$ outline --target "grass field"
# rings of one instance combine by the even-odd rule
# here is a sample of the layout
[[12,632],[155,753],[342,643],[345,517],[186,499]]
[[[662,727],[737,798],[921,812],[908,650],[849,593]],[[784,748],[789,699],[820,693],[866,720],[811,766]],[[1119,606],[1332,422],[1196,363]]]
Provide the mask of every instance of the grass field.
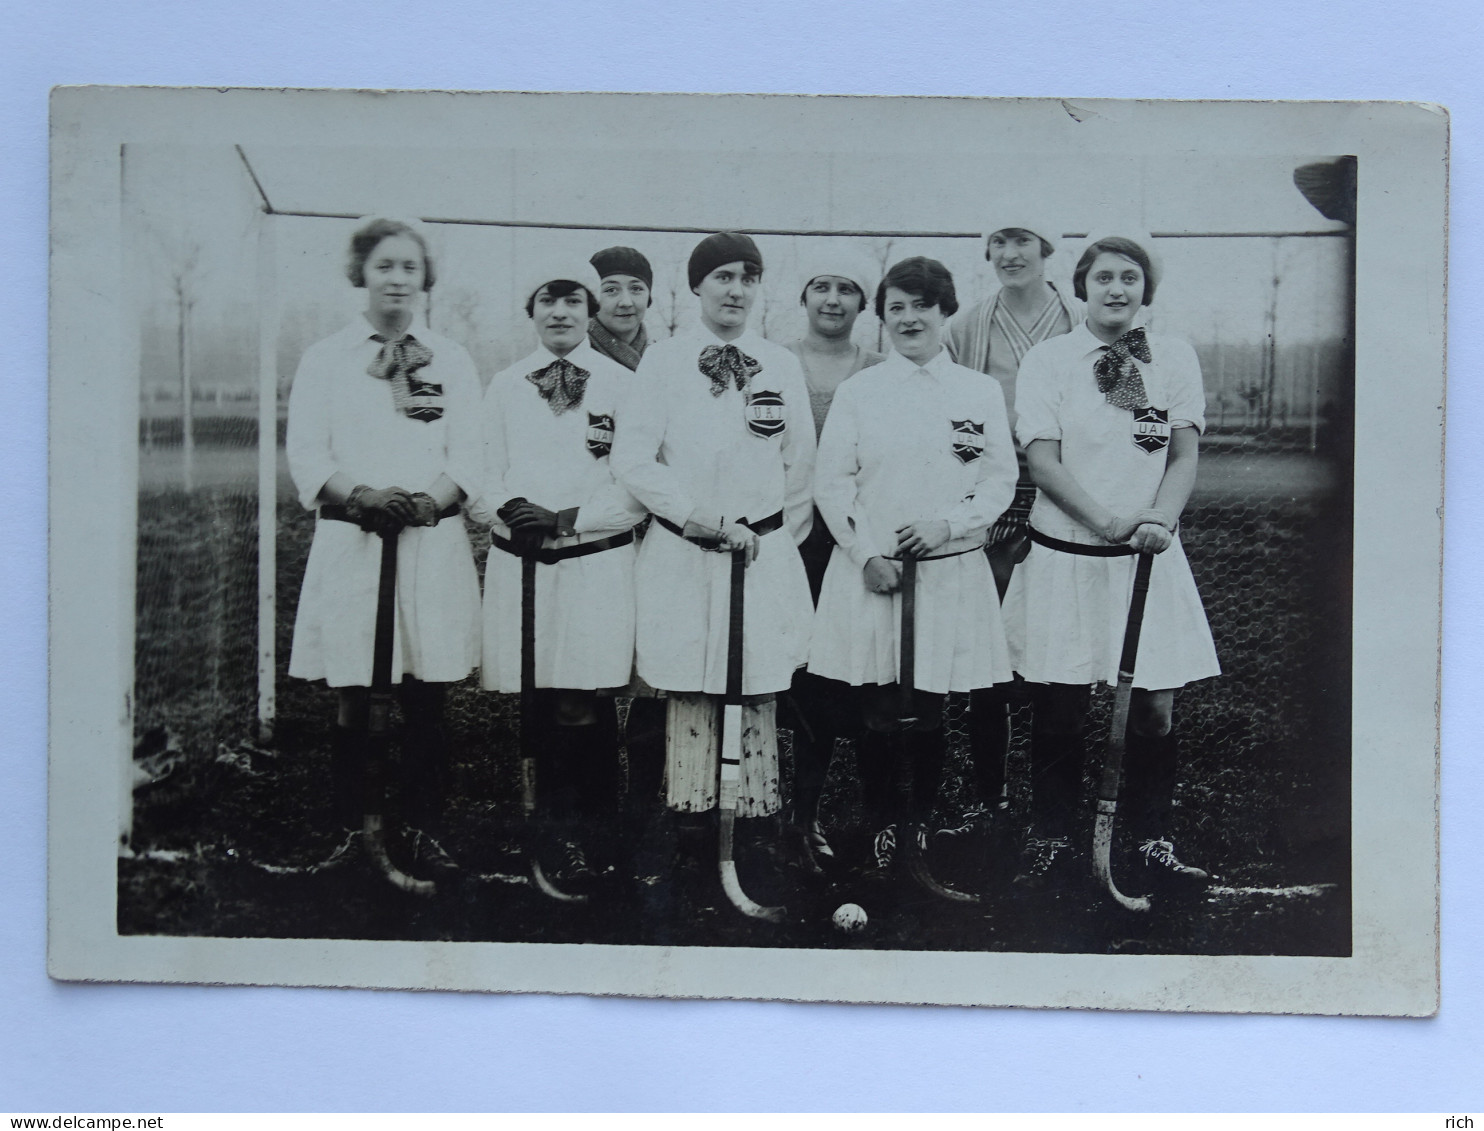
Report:
[[[378,938],[1018,951],[1340,955],[1349,954],[1349,517],[1335,468],[1308,455],[1228,450],[1203,457],[1201,483],[1182,529],[1226,674],[1181,693],[1175,712],[1186,751],[1176,818],[1181,855],[1217,872],[1221,883],[1205,898],[1140,917],[1116,914],[1092,891],[1014,899],[1004,886],[1016,819],[1001,840],[938,839],[931,850],[934,868],[946,879],[987,892],[985,903],[968,908],[802,885],[790,891],[791,921],[777,926],[751,923],[726,907],[710,911],[680,906],[665,882],[575,911],[544,900],[527,883],[518,843],[514,700],[480,693],[471,680],[453,690],[449,713],[456,763],[448,845],[468,877],[428,901],[402,895],[360,865],[318,868],[340,842],[329,819],[327,743],[334,695],[283,674],[312,521],[286,494],[278,511],[278,723],[272,744],[255,744],[256,502],[241,453],[200,465],[232,470],[205,474],[192,495],[168,488],[170,451],[150,453],[140,500],[136,670],[137,736],[143,738],[131,855],[119,861],[120,932],[251,937]],[[824,804],[842,854],[865,851],[851,758],[842,750]],[[951,764],[940,807],[945,822],[965,804],[962,704],[950,705]],[[828,910],[852,894],[868,902],[872,926],[849,938],[828,927]],[[1024,716],[1011,754],[1012,815],[1026,812]],[[1102,733],[1108,696],[1102,694],[1088,733]],[[661,861],[667,845],[654,841],[644,851]]]

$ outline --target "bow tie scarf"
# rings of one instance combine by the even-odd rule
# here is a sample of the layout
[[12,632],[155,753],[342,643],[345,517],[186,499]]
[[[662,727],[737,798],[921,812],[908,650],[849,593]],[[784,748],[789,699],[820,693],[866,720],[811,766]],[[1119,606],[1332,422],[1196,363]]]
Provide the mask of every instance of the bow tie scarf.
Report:
[[708,345],[702,350],[698,362],[698,368],[711,381],[711,392],[714,397],[720,397],[730,385],[740,391],[744,391],[752,380],[763,369],[760,363],[730,343],[724,346]]
[[1093,366],[1098,388],[1109,404],[1121,409],[1136,411],[1149,405],[1148,395],[1135,360],[1147,364],[1153,361],[1143,327],[1137,327],[1128,331],[1104,349]]
[[581,404],[584,398],[586,385],[591,373],[579,367],[565,358],[560,358],[543,367],[526,375],[526,380],[535,385],[540,395],[548,404],[554,415],[559,415]]
[[425,422],[437,421],[442,415],[442,385],[421,380],[415,374],[430,364],[434,357],[433,351],[410,334],[393,340],[380,334],[373,334],[371,339],[381,343],[381,348],[367,369],[368,376],[389,381],[396,410],[413,419]]

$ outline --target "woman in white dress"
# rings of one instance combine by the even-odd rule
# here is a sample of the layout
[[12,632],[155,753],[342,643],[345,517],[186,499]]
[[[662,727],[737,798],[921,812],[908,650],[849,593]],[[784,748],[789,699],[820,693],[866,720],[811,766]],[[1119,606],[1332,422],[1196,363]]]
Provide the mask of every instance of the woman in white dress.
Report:
[[[636,564],[638,676],[670,696],[665,778],[668,808],[683,814],[714,814],[718,801],[716,744],[705,740],[726,688],[731,550],[747,550],[742,688],[744,716],[739,818],[771,818],[739,835],[772,839],[780,802],[773,700],[807,659],[811,605],[807,579],[796,547],[809,531],[815,439],[803,375],[795,355],[747,328],[762,278],[761,254],[750,236],[722,232],[700,241],[688,261],[688,280],[700,303],[700,326],[649,346],[636,373],[627,381],[611,463],[618,479],[654,516]],[[686,862],[697,864],[708,850],[706,820],[682,822],[692,843]]]
[[[943,346],[944,323],[957,308],[952,276],[938,261],[915,256],[893,266],[876,290],[876,309],[891,336],[893,351],[885,361],[856,375],[838,389],[820,441],[815,482],[815,500],[836,541],[820,596],[808,669],[815,674],[861,689],[865,728],[859,749],[867,806],[881,827],[875,842],[878,868],[890,864],[897,820],[922,820],[935,802],[943,763],[942,703],[945,695],[1006,682],[1013,676],[990,568],[982,549],[987,528],[1013,498],[1017,466],[1001,391],[980,374],[952,363]],[[918,558],[915,639],[915,727],[903,737],[915,776],[911,811],[903,813],[893,797],[889,733],[897,727],[901,558]]]
[[409,822],[432,826],[440,818],[448,762],[442,715],[445,686],[469,675],[478,660],[478,582],[458,504],[479,488],[479,381],[465,348],[427,328],[418,310],[436,275],[425,237],[410,223],[378,217],[362,225],[351,238],[347,274],[353,286],[366,289],[367,307],[349,326],[306,350],[291,387],[286,448],[301,503],[318,514],[297,612],[289,675],[326,682],[339,693],[332,761],[339,814],[351,825],[360,822],[381,542],[379,533],[399,532],[392,679],[399,685],[408,734],[403,748],[404,802]]
[[628,372],[588,344],[589,323],[597,311],[597,278],[586,264],[537,269],[525,291],[525,307],[540,340],[536,351],[493,376],[483,402],[484,479],[481,494],[470,512],[491,526],[491,548],[485,571],[482,682],[486,691],[521,692],[522,554],[537,553],[534,619],[538,803],[558,834],[547,842],[559,855],[544,865],[556,881],[581,884],[591,879],[581,826],[596,827],[613,817],[619,776],[616,722],[612,697],[599,698],[598,691],[625,686],[632,671],[634,631],[634,528],[645,512],[614,480],[608,459],[619,424],[618,398]]
[[1056,877],[1068,860],[1072,819],[1081,790],[1084,749],[1082,730],[1093,682],[1115,683],[1137,552],[1155,553],[1136,669],[1120,812],[1139,847],[1146,885],[1200,885],[1208,875],[1177,860],[1169,825],[1178,759],[1170,717],[1176,688],[1220,673],[1207,621],[1178,535],[1179,521],[1195,482],[1199,435],[1204,426],[1204,393],[1196,353],[1182,340],[1148,332],[1138,323],[1161,279],[1147,240],[1113,236],[1090,242],[1073,273],[1076,296],[1088,302],[1086,323],[1029,351],[1017,378],[1017,431],[1039,491],[1031,516],[1033,548],[1013,576],[1005,601],[1006,626],[1017,672],[1039,687],[1032,738],[1033,824],[1019,881],[1036,887]]

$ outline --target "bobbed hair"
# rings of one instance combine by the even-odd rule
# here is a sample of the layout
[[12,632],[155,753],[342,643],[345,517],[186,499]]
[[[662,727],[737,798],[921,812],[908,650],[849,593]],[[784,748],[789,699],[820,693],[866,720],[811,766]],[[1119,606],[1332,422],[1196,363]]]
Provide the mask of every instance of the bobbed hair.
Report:
[[991,260],[990,242],[994,235],[1007,235],[1024,233],[1035,237],[1040,243],[1042,258],[1046,259],[1054,255],[1055,249],[1046,238],[1029,229],[1013,227],[994,230],[985,240],[985,246],[984,259]]
[[425,271],[423,286],[424,291],[432,290],[436,277],[434,261],[423,233],[405,221],[383,217],[375,217],[364,223],[351,237],[346,268],[347,277],[354,287],[365,288],[364,266],[368,257],[381,242],[390,237],[405,236],[415,241],[422,251]]
[[877,317],[883,320],[886,291],[893,287],[920,298],[929,305],[937,307],[946,318],[956,313],[959,307],[952,275],[941,262],[923,256],[915,256],[903,260],[892,266],[876,289],[874,307]]
[[1074,296],[1081,301],[1087,301],[1086,278],[1098,256],[1104,253],[1116,254],[1139,264],[1144,276],[1144,289],[1141,305],[1147,307],[1152,305],[1157,283],[1157,274],[1150,256],[1141,244],[1125,237],[1111,236],[1101,238],[1089,245],[1082,253],[1072,276]]
[[525,311],[528,317],[534,317],[534,306],[537,294],[543,289],[553,298],[564,298],[580,290],[585,294],[587,300],[586,304],[589,319],[596,317],[599,310],[598,300],[584,284],[571,280],[557,279],[549,281],[536,289],[526,300]]

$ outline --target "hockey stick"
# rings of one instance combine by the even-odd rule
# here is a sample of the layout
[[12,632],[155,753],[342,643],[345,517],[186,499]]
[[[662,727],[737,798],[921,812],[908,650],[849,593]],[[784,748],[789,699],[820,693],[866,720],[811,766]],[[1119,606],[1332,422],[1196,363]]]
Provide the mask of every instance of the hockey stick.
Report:
[[901,612],[898,684],[899,696],[898,719],[898,786],[903,818],[907,825],[903,848],[903,858],[908,875],[920,888],[939,898],[958,903],[978,903],[980,897],[944,886],[930,874],[922,854],[923,824],[911,818],[913,794],[913,770],[906,742],[906,732],[917,720],[913,714],[915,683],[915,639],[917,558],[905,554],[901,559]]
[[368,711],[367,793],[362,829],[363,845],[369,857],[394,886],[409,893],[426,896],[434,894],[437,888],[433,882],[414,878],[401,871],[389,858],[384,841],[384,808],[386,789],[386,776],[390,752],[389,726],[392,697],[391,663],[394,640],[398,531],[380,534],[381,550],[373,650],[373,668]]
[[535,551],[540,539],[518,539],[521,550],[521,623],[520,684],[520,768],[522,792],[522,810],[527,833],[527,842],[533,885],[543,894],[559,902],[586,903],[586,895],[565,892],[556,887],[546,875],[534,845],[537,804],[535,750],[535,603],[537,561]]
[[1094,876],[1119,905],[1130,911],[1146,911],[1151,907],[1148,897],[1130,897],[1120,892],[1111,874],[1110,853],[1125,746],[1133,680],[1153,558],[1153,554],[1141,553],[1138,558],[1121,653],[1108,742],[1100,785],[1092,849]]
[[735,908],[750,917],[778,923],[784,916],[783,908],[760,905],[747,896],[739,883],[734,856],[734,830],[739,791],[742,750],[742,707],[744,584],[749,551],[745,547],[732,550],[731,557],[726,687],[723,705],[719,761],[719,871],[724,892]]

